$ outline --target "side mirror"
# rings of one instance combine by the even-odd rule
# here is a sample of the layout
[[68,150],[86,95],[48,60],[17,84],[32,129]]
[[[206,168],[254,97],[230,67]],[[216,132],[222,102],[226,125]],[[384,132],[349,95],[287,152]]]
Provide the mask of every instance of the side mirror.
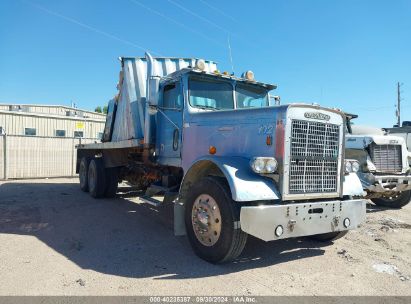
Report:
[[149,103],[150,107],[152,105],[156,105],[158,104],[159,92],[160,77],[154,77],[154,76],[149,79],[149,87],[147,99]]

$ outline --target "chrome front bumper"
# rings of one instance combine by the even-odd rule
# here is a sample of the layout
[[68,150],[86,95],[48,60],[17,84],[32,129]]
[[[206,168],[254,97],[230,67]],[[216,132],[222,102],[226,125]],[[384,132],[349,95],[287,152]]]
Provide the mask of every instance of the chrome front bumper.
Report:
[[[348,230],[357,228],[361,223],[365,221],[366,211],[366,199],[357,199],[346,201],[331,201],[307,203],[296,203],[284,205],[270,205],[243,207],[241,208],[240,221],[241,228],[244,232],[266,241],[319,234]],[[275,231],[278,226],[282,226],[283,232],[281,236],[276,236]],[[347,217],[351,224],[345,228],[344,221]]]
[[369,174],[364,174],[363,176],[359,176],[364,189],[370,192],[384,192],[391,191],[395,192],[411,190],[411,176],[392,175],[380,176]]

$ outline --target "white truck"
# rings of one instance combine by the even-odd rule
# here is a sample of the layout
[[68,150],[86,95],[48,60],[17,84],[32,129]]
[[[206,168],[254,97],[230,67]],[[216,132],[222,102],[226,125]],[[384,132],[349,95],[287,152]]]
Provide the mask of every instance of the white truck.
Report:
[[398,136],[403,138],[406,144],[408,151],[408,158],[410,166],[411,166],[411,122],[407,121],[408,122],[403,122],[403,123],[402,127],[384,128],[384,132],[385,131],[390,135]]
[[354,169],[361,181],[367,197],[377,205],[393,208],[401,208],[410,202],[411,196],[411,177],[410,173],[411,169],[408,161],[409,153],[404,138],[386,133],[383,129],[365,126],[358,126],[351,123],[351,120],[359,116],[346,113],[347,121],[347,127],[345,157],[351,159],[356,159],[359,163],[359,167]]

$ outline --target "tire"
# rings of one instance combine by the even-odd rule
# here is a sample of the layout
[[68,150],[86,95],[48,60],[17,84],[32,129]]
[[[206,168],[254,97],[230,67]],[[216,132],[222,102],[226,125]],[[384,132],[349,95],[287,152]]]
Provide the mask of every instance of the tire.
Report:
[[343,237],[349,232],[347,231],[341,231],[337,232],[330,232],[332,233],[319,234],[310,236],[311,239],[322,242],[327,242],[334,241]]
[[95,158],[90,161],[88,172],[88,176],[89,192],[92,197],[96,198],[100,198],[104,196],[105,190],[106,189],[105,174],[104,166],[102,158]]
[[115,197],[117,191],[118,185],[118,169],[119,168],[116,167],[112,168],[106,168],[105,171],[106,186],[104,196],[108,198],[112,198]]
[[83,157],[80,162],[79,169],[79,175],[80,189],[85,192],[88,192],[89,190],[88,179],[88,172],[90,160],[91,159],[87,157]]
[[398,192],[400,193],[398,195],[391,198],[379,198],[371,199],[376,205],[386,207],[392,208],[399,209],[403,207],[409,203],[411,199],[411,190],[407,191]]
[[[235,202],[231,199],[231,194],[229,188],[225,179],[216,177],[206,177],[201,180],[191,188],[187,196],[185,208],[185,222],[188,238],[195,253],[201,258],[211,263],[222,263],[231,261],[240,255],[246,243],[247,238],[247,234],[240,229],[239,225],[234,225],[239,221],[240,211],[239,203]],[[205,233],[201,232],[201,228],[208,229]]]

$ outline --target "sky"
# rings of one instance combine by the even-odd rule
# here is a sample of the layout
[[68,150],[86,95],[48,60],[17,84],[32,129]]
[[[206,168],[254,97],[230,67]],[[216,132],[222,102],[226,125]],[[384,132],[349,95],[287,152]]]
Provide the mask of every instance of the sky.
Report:
[[[384,127],[392,126],[396,122],[395,107],[397,96],[397,81],[402,83],[402,120],[411,120],[411,0],[333,0],[255,0],[251,1],[187,0],[62,0],[58,1],[36,0],[0,0],[0,103],[28,103],[69,105],[74,101],[79,108],[93,110],[97,106],[103,106],[115,95],[120,67],[119,56],[143,56],[146,50],[157,56],[202,58],[217,61],[221,71],[234,71],[237,76],[247,70],[253,70],[256,80],[279,85],[273,95],[280,95],[282,103],[300,102],[315,103],[328,107],[335,107],[360,116],[355,123]],[[229,44],[231,46],[232,64],[230,58]]]

